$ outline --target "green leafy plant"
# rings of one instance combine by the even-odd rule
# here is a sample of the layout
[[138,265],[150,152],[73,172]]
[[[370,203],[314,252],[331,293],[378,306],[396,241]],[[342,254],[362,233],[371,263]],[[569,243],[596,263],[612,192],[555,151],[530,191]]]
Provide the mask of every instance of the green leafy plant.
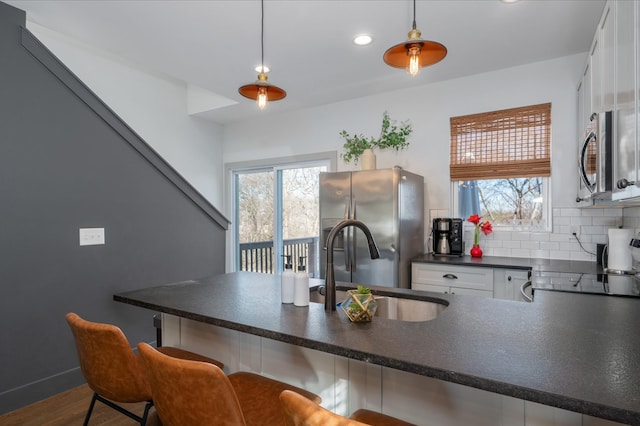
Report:
[[[363,285],[358,285],[356,289],[356,294],[360,294],[367,295],[371,293],[371,290],[367,287]],[[349,309],[354,313],[358,313],[362,311],[362,310],[361,306],[356,303],[353,303],[349,305]]]
[[361,285],[358,285],[357,288],[357,294],[370,294],[371,292],[371,290],[365,286]]
[[395,120],[391,120],[387,111],[383,113],[382,127],[380,135],[377,139],[373,137],[366,138],[361,134],[357,134],[351,135],[344,130],[340,132],[340,136],[345,140],[343,147],[345,151],[341,156],[346,163],[357,162],[365,149],[377,149],[382,150],[391,149],[398,151],[407,148],[409,144],[407,139],[413,131],[411,123],[407,121],[403,122],[398,126]]

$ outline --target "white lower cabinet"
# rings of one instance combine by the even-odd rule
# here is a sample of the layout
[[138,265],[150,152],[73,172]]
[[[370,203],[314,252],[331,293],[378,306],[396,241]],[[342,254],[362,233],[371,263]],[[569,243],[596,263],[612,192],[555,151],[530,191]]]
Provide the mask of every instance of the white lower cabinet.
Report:
[[468,295],[518,301],[525,301],[521,294],[520,289],[523,284],[529,280],[529,270],[523,269],[515,269],[493,268],[474,266],[457,266],[423,263],[412,263],[412,282],[411,289],[443,293]]
[[360,408],[375,410],[419,425],[434,426],[608,426],[620,424],[465,386],[338,356],[186,319],[163,313],[162,337],[165,345],[178,346],[216,358],[225,363],[224,372],[251,371],[304,388],[321,396],[323,407],[345,416]]
[[417,290],[437,292],[452,294],[461,294],[493,298],[493,268],[469,266],[453,266],[436,264],[416,263],[412,263],[412,289]]
[[530,274],[529,270],[515,269],[508,269],[496,268],[494,271],[494,286],[493,290],[494,298],[508,300],[525,301],[520,290],[523,284],[529,281]]

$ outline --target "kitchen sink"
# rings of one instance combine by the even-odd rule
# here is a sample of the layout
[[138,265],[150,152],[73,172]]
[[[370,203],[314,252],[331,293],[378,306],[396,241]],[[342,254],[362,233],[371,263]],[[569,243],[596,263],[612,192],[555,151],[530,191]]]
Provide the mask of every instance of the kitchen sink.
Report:
[[[440,303],[431,301],[381,295],[374,296],[377,303],[377,310],[374,317],[411,322],[425,322],[435,319],[440,313],[446,309],[448,304],[444,300]],[[315,303],[324,303],[324,295],[315,288],[310,291],[310,302]],[[336,290],[336,299],[340,304],[347,296],[346,290]]]

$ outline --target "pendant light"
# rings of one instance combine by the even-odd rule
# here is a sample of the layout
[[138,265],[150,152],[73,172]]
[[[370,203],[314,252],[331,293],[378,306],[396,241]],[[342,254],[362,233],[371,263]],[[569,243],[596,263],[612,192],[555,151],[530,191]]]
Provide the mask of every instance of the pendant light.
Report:
[[445,46],[437,42],[425,40],[421,39],[421,32],[416,29],[416,0],[413,0],[413,25],[411,30],[408,34],[408,40],[389,48],[384,54],[383,58],[385,63],[396,68],[406,68],[408,72],[412,77],[419,73],[420,68],[434,64],[442,60],[447,55],[447,50]]
[[256,100],[259,108],[263,110],[266,106],[268,101],[276,101],[286,97],[286,92],[282,89],[269,83],[264,64],[264,0],[261,0],[261,62],[260,71],[258,75],[258,80],[254,83],[245,85],[239,88],[239,93],[243,96],[250,99]]

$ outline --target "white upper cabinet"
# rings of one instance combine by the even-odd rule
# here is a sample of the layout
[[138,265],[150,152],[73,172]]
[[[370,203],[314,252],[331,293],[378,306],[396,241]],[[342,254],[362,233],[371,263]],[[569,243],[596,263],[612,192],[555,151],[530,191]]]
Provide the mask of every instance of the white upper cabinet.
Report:
[[612,200],[635,203],[640,203],[640,121],[638,117],[640,110],[640,32],[638,28],[640,21],[640,0],[628,1],[618,1],[612,0],[606,4],[593,40],[590,52],[578,90],[578,139],[582,138],[592,113],[610,111],[614,111],[612,160],[613,164],[613,183]]
[[586,115],[587,120],[584,125],[588,123],[588,118],[592,113],[596,113],[613,110],[615,101],[614,90],[614,73],[615,69],[614,65],[615,47],[615,25],[614,18],[616,2],[608,2],[605,7],[595,35],[591,47],[590,55],[588,61],[588,67],[585,77],[590,80],[590,85],[591,91],[589,97],[585,96],[586,103],[589,107],[584,111]]
[[640,45],[638,38],[638,1],[618,1],[609,3],[615,3],[615,37],[614,52],[615,72],[614,76],[615,88],[615,122],[613,154],[614,159],[613,176],[614,190],[612,199],[621,200],[640,196],[640,186],[624,183],[638,182],[638,172],[639,168],[638,155],[638,109],[639,105],[638,92],[638,79],[640,75],[638,60]]
[[596,112],[601,112],[602,108],[602,50],[600,44],[600,31],[598,31],[591,48],[590,60],[591,80],[591,98],[589,114]]
[[583,89],[582,112],[579,131],[580,138],[581,140],[583,136],[587,136],[584,133],[588,123],[589,123],[591,114],[593,113],[592,100],[592,87],[591,66],[590,59],[585,66],[582,85]]
[[618,2],[608,2],[604,10],[599,26],[600,64],[599,74],[601,91],[600,96],[600,102],[598,112],[612,111],[615,107],[615,31],[615,9]]

